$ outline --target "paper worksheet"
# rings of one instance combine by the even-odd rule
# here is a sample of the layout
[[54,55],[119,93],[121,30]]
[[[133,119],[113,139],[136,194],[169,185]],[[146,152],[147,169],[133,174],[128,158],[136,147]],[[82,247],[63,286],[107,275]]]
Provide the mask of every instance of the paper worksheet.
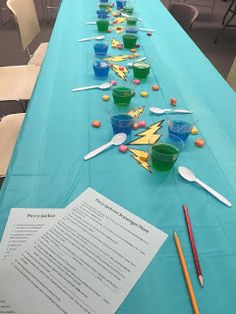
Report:
[[29,242],[22,251],[15,255],[10,264],[2,262],[0,273],[0,282],[5,282],[0,287],[0,295],[4,295],[11,305],[17,309],[17,314],[39,314],[44,313],[57,314],[61,313],[70,314],[78,313],[95,314],[114,313],[118,308],[166,239],[166,234],[90,188],[89,188],[70,204],[59,218],[49,227],[41,231],[39,237],[35,236],[33,241]]
[[[3,236],[0,243],[0,261],[5,261],[11,257],[24,243],[34,235],[42,228],[46,226],[54,220],[62,211],[62,209],[32,208],[12,208],[10,212]],[[13,314],[17,313],[7,301],[0,295],[0,314]]]
[[24,243],[38,232],[42,228],[46,226],[50,223],[60,214],[61,214],[63,209],[51,208],[52,209],[44,208],[12,208],[9,215],[8,219],[0,245],[0,260],[5,261],[13,255]]

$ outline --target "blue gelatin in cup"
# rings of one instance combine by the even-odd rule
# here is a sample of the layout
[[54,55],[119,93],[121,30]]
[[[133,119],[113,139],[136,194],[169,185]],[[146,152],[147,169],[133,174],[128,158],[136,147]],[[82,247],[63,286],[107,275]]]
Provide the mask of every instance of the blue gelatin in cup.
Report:
[[106,43],[102,43],[103,42],[99,43],[95,43],[93,47],[94,47],[94,50],[97,57],[102,57],[106,56],[108,48],[108,45]]
[[101,3],[107,3],[109,1],[107,0],[100,0]]
[[136,34],[138,33],[138,28],[136,27],[127,27],[125,31],[127,32],[125,33],[129,33]]
[[102,9],[96,11],[98,19],[106,19],[108,16],[108,14],[106,10]]
[[117,8],[118,10],[123,9],[126,3],[126,0],[116,0]]
[[170,135],[172,135],[176,136],[180,138],[185,142],[187,139],[192,129],[192,124],[186,121],[182,120],[171,120],[170,122],[169,120],[168,131]]
[[108,75],[109,70],[110,68],[108,63],[104,61],[95,61],[93,64],[93,66],[94,72],[97,77],[107,77]]
[[111,121],[112,126],[114,134],[121,133],[126,133],[127,135],[131,134],[134,122],[134,118],[128,114],[123,113],[121,114],[120,114],[112,116]]

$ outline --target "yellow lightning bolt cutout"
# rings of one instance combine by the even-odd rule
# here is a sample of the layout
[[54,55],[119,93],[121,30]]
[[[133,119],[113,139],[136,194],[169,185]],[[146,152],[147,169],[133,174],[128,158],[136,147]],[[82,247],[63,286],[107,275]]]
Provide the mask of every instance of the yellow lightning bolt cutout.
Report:
[[120,24],[125,22],[126,20],[126,18],[124,17],[118,17],[113,20],[113,24]]
[[137,139],[128,143],[130,145],[141,145],[154,144],[157,142],[161,135],[159,134],[155,134],[161,127],[164,120],[161,121],[156,123],[155,123],[150,126],[144,131],[141,132],[136,135],[141,137]]
[[115,62],[119,62],[124,61],[128,59],[133,59],[139,56],[139,54],[127,54],[125,55],[109,56],[110,57],[103,58],[103,60],[108,61]]
[[129,111],[128,114],[132,116],[132,117],[137,119],[138,118],[140,117],[144,110],[144,106],[140,107],[136,109]]
[[118,40],[117,40],[114,38],[112,38],[112,43],[111,41],[112,48],[117,48],[118,43],[119,44],[123,44]]
[[151,167],[150,166],[147,161],[149,157],[147,152],[140,150],[134,149],[130,149],[129,147],[129,151],[133,153],[134,154],[130,156],[133,157],[139,164],[141,166],[147,170],[148,171],[152,173]]
[[[117,75],[121,78],[121,79],[126,80],[126,77],[127,79],[126,73],[128,73],[128,69],[124,66],[121,67],[121,66],[114,64],[113,65],[112,63],[111,68],[115,73]],[[122,67],[122,71],[121,69]]]
[[114,28],[112,29],[115,30],[117,34],[119,34],[123,32],[124,32],[124,28],[125,27],[117,26]]

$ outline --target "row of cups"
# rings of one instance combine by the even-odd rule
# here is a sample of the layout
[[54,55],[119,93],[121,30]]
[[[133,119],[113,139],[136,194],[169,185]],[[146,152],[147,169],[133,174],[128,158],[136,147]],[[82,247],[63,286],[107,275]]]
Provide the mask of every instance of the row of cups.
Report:
[[[150,147],[149,154],[153,168],[159,171],[166,171],[170,170],[176,161],[180,153],[183,149],[186,141],[193,127],[195,122],[193,119],[192,115],[174,116],[168,115],[167,117],[168,133],[160,138],[158,142],[154,144],[152,136],[150,138]],[[113,88],[112,93],[114,105],[109,108],[109,114],[113,131],[114,134],[121,133],[126,133],[130,137],[136,121],[135,115],[130,114],[136,109],[130,104],[133,94],[132,90],[128,87],[121,86]],[[108,42],[101,42],[99,43],[95,43],[94,48],[95,55],[98,59],[93,64],[94,72],[97,77],[107,77],[110,67],[109,63],[100,59],[106,57],[108,49]],[[138,19],[134,17],[129,17],[127,20],[126,34],[122,36],[124,48],[131,49],[136,47],[138,27],[136,27]],[[97,24],[98,31],[105,32],[108,30],[110,23],[108,20],[108,14],[105,10],[104,4],[107,4],[108,1],[104,0],[100,0],[100,8],[97,12],[98,19]],[[134,77],[141,80],[147,78],[150,71],[150,64],[147,62],[137,62],[133,61],[132,65]],[[125,9],[126,1],[117,1],[117,9]],[[133,7],[129,14],[133,14]]]

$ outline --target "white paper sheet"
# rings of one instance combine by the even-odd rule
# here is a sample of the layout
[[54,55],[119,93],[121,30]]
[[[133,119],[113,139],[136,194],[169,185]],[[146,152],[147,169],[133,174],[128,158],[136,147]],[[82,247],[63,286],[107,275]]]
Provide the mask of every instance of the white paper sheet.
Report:
[[89,188],[67,207],[62,216],[46,230],[42,230],[40,237],[35,237],[33,243],[29,243],[22,252],[15,256],[11,263],[11,267],[1,265],[0,281],[5,283],[0,288],[0,295],[4,295],[17,310],[17,314],[40,314],[44,313],[57,314],[61,313],[70,314],[78,313],[85,314],[108,314],[116,311],[167,237],[165,233],[144,221],[95,191]]
[[[50,209],[42,208],[44,209],[36,208],[12,208],[9,215],[8,219],[0,245],[0,261],[5,261],[11,257],[15,253],[17,249],[19,250],[22,245],[42,228],[46,226],[50,223],[60,214],[62,213],[62,209]],[[16,312],[9,303],[0,295],[0,314],[16,314]]]
[[9,258],[29,239],[37,233],[41,229],[46,226],[50,223],[60,214],[61,214],[63,209],[51,208],[52,209],[44,208],[12,208],[10,212],[6,226],[4,232],[0,245],[0,260],[6,261]]

